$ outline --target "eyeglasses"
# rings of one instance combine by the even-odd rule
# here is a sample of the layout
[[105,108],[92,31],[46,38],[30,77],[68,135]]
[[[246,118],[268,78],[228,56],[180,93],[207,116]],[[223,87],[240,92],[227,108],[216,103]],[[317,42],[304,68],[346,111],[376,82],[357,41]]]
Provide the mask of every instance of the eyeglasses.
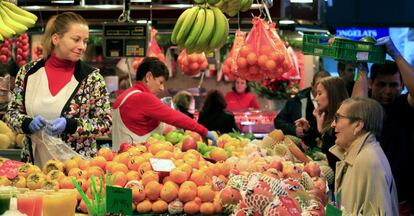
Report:
[[342,115],[338,113],[337,112],[334,116],[334,120],[336,124],[337,123],[339,119],[344,118],[348,119],[352,121],[360,120],[359,119],[359,118],[344,116],[346,115]]

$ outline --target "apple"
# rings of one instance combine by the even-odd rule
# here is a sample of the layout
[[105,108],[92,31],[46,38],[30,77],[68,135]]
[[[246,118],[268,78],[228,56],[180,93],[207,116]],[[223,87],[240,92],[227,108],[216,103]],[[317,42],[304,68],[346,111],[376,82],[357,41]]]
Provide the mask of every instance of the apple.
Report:
[[326,192],[326,181],[323,179],[319,177],[313,177],[312,179],[315,187],[320,190],[324,193]]
[[304,171],[308,173],[311,177],[319,177],[321,172],[321,171],[318,164],[314,162],[311,162],[307,163],[304,167]]
[[183,141],[182,144],[182,151],[185,152],[188,150],[193,149],[197,150],[197,142],[190,136],[186,136]]
[[283,171],[283,163],[279,160],[275,160],[270,163],[269,168],[273,168],[279,171]]
[[118,153],[120,153],[128,151],[128,149],[129,149],[134,146],[133,144],[126,142],[120,144],[120,149],[119,147]]
[[185,130],[185,135],[190,135],[196,142],[198,141],[202,141],[202,139],[201,135],[198,134],[198,133],[191,131],[187,130],[186,132]]

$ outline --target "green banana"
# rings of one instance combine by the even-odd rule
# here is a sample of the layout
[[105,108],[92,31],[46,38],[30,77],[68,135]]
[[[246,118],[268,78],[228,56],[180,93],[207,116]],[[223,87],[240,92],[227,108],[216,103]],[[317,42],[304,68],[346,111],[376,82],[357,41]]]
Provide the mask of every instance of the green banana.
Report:
[[198,11],[196,19],[187,38],[185,42],[185,46],[187,49],[191,47],[194,47],[194,49],[197,45],[197,43],[196,43],[202,31],[205,24],[206,16],[206,10],[203,8],[202,8]]
[[207,8],[206,9],[206,18],[204,26],[200,35],[198,38],[197,43],[196,41],[197,46],[195,51],[197,52],[201,52],[208,51],[209,49],[209,43],[211,39],[214,34],[215,18],[214,13],[211,9]]
[[241,5],[240,11],[245,12],[249,10],[250,9],[252,4],[253,4],[253,0],[242,0]]
[[2,4],[0,4],[0,9],[3,9],[7,14],[10,17],[17,22],[22,24],[26,26],[27,27],[32,27],[37,22],[33,20],[16,13],[11,10],[7,7]]
[[28,29],[27,27],[22,24],[15,21],[8,16],[5,11],[1,10],[0,11],[0,15],[2,18],[5,24],[11,28],[18,34],[26,32]]
[[222,0],[207,0],[207,3],[210,5],[214,5],[220,2]]
[[174,27],[171,37],[171,41],[173,44],[177,44],[177,36],[179,32],[182,27],[182,25],[184,22],[191,9],[190,7],[189,9],[185,10],[179,17]]
[[7,26],[4,22],[0,14],[0,35],[1,35],[5,38],[7,38],[12,36],[17,33],[12,29]]
[[[229,25],[228,20],[224,17],[225,18],[225,23],[226,21],[225,28],[225,29],[222,39],[217,48],[220,49],[227,41],[229,34],[230,29]],[[223,15],[224,16],[224,13]]]
[[226,29],[227,28],[228,28],[228,23],[227,19],[223,13],[217,8],[215,7],[211,7],[211,8],[214,13],[215,21],[215,25],[214,34],[211,39],[209,43],[209,47],[212,49],[214,49],[218,48],[218,46],[223,39]]
[[2,1],[1,4],[7,7],[11,10],[17,14],[22,15],[20,16],[26,17],[30,19],[35,21],[36,22],[38,18],[37,17],[37,16],[32,13],[29,12],[20,8],[16,5],[10,2],[4,1]]
[[196,16],[199,10],[199,7],[197,6],[191,8],[182,25],[178,33],[176,40],[177,40],[177,44],[184,44],[190,31],[197,16]]
[[0,41],[3,41],[4,39],[2,35],[0,33]]

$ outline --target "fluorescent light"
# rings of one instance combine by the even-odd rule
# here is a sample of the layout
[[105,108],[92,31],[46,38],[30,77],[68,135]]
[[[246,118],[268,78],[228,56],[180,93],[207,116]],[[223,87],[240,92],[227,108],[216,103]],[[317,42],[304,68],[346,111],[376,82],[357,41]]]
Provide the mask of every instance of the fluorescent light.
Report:
[[298,34],[302,36],[305,34],[301,31],[298,31]]
[[291,3],[313,3],[313,0],[290,0]]
[[70,4],[74,3],[74,0],[52,0],[51,3],[56,4]]
[[279,20],[279,24],[287,25],[291,24],[295,24],[295,21],[293,20]]
[[151,2],[151,0],[130,0],[131,3],[142,3]]

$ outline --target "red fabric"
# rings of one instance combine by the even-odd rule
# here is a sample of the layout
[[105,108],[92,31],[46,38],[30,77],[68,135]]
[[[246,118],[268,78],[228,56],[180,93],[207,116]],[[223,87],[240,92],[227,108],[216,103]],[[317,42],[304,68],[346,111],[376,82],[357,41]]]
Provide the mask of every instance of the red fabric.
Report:
[[227,110],[232,112],[237,111],[245,111],[250,108],[259,109],[259,105],[257,101],[255,96],[251,93],[244,93],[240,94],[233,91],[226,93],[225,99],[227,104]]
[[45,69],[48,81],[49,89],[52,96],[56,96],[65,85],[69,83],[74,73],[76,62],[74,62],[57,58],[55,54],[53,53],[52,53],[45,63]]
[[194,131],[204,136],[209,132],[206,128],[184,114],[174,110],[160,101],[154,94],[150,92],[148,88],[141,83],[137,82],[133,87],[124,91],[116,100],[113,107],[114,109],[118,108],[123,98],[130,92],[134,90],[141,90],[142,92],[130,96],[124,103],[120,109],[121,118],[126,127],[137,135],[142,136],[152,131],[162,122],[178,127]]

